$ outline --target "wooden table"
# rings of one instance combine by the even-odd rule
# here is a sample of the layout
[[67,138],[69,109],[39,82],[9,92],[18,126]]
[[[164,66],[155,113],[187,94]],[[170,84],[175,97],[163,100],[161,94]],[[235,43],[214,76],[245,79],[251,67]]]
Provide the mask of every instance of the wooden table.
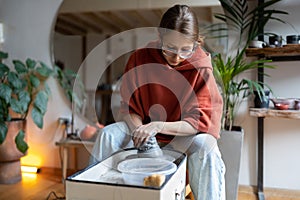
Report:
[[[63,139],[55,143],[55,145],[60,147],[63,153],[62,158],[62,178],[63,182],[66,180],[67,176],[68,161],[68,157],[69,149],[74,149],[75,153],[75,158],[76,158],[76,148],[88,147],[92,148],[94,144],[94,142],[89,141],[85,141],[69,139]],[[77,162],[76,159],[75,159],[75,167]]]

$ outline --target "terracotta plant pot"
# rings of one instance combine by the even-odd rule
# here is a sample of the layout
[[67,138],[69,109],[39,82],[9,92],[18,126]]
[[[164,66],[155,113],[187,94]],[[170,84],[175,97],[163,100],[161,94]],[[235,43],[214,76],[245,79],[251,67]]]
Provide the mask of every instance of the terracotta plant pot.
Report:
[[21,173],[20,158],[24,156],[26,154],[21,153],[17,148],[15,143],[15,139],[20,129],[25,130],[26,126],[26,121],[24,120],[12,120],[14,121],[7,122],[8,130],[6,137],[4,141],[0,146],[0,184],[13,184],[20,181],[22,178]]

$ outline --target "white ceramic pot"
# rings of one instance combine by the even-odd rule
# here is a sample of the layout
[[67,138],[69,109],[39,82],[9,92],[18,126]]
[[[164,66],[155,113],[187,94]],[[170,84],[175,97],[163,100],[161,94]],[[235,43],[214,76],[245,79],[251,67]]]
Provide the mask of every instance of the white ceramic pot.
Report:
[[254,40],[253,40],[249,42],[249,47],[252,48],[264,48],[266,45],[266,43],[262,41]]

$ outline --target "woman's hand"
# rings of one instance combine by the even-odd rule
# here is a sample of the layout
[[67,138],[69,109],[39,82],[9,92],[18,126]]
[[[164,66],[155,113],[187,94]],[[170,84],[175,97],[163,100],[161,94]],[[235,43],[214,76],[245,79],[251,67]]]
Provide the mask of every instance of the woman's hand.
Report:
[[155,121],[157,122],[152,122],[147,124],[138,126],[133,132],[132,135],[134,136],[132,137],[134,144],[134,146],[138,148],[139,147],[144,143],[147,142],[150,137],[155,136],[158,132],[162,132],[164,125],[165,122],[161,122]]

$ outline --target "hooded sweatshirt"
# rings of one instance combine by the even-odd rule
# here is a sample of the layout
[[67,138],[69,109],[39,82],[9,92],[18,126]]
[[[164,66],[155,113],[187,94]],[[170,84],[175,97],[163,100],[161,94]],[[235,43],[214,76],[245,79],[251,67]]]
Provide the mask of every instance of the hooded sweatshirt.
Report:
[[[122,77],[122,84],[120,90],[122,99],[120,112],[123,114],[133,113],[140,116],[144,124],[154,121],[164,121],[168,122],[183,121],[187,122],[201,133],[207,133],[212,135],[216,138],[219,138],[223,103],[213,75],[210,55],[203,51],[199,46],[191,58],[185,60],[175,67],[170,66],[162,55],[159,42],[151,42],[144,48],[136,50],[130,57],[126,66],[124,75]],[[173,136],[162,134],[157,134],[159,141],[169,142]]]

